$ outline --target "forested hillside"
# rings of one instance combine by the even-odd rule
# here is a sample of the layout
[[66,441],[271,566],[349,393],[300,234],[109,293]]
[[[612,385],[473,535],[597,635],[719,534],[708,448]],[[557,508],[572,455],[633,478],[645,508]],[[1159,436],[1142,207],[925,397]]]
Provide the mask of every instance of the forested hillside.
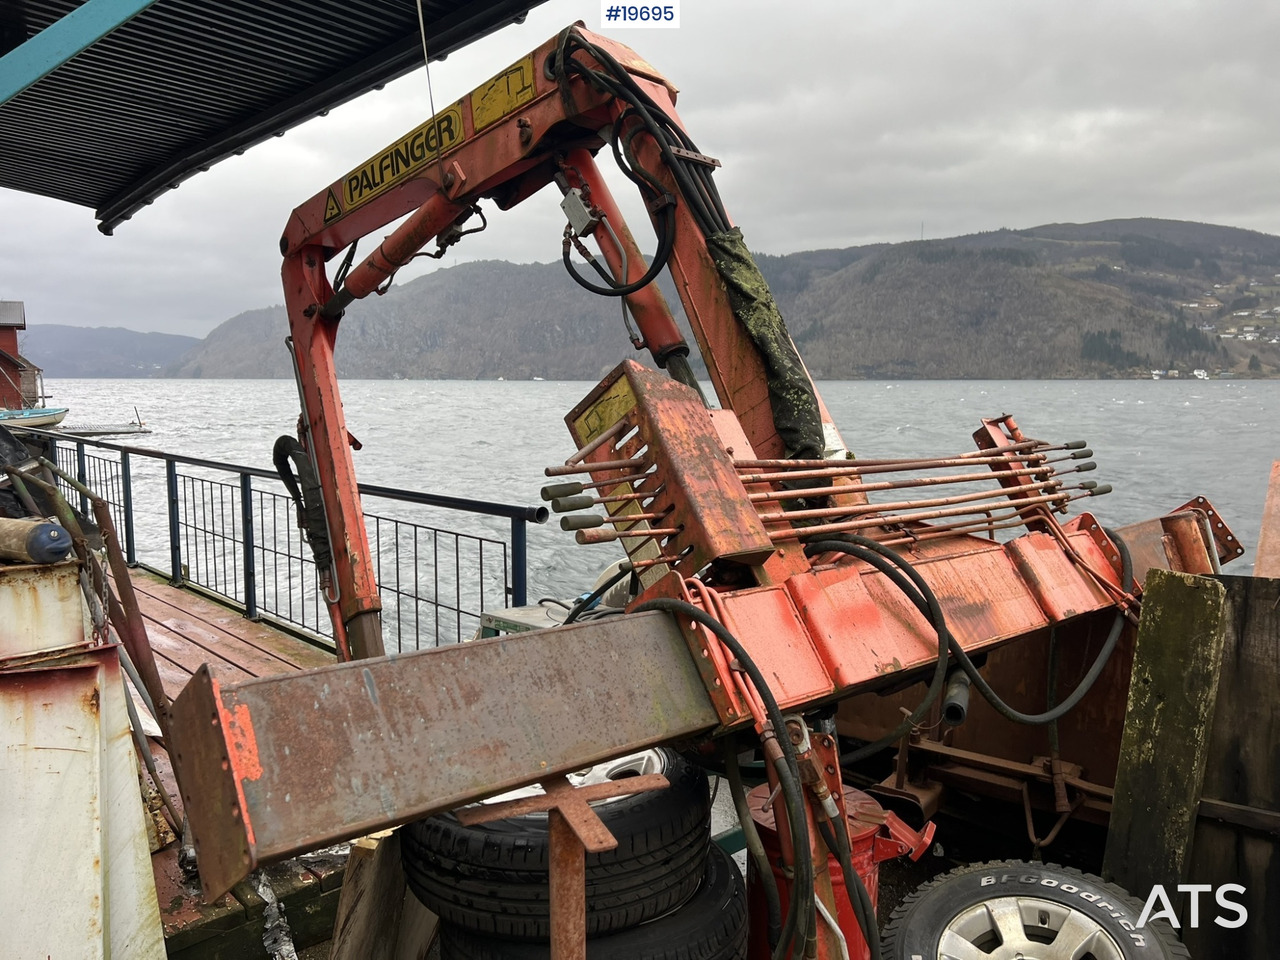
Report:
[[[821,378],[1035,378],[1148,376],[1153,368],[1265,377],[1280,374],[1280,299],[1280,238],[1234,228],[1161,220],[1125,220],[996,231],[957,238],[757,258],[812,374]],[[351,306],[340,328],[338,362],[341,376],[359,378],[595,378],[631,354],[618,303],[584,292],[565,275],[562,265],[479,262],[443,269]],[[278,307],[252,311],[227,321],[166,372],[175,377],[289,377],[284,309]],[[662,283],[667,300],[677,305],[672,287]]]

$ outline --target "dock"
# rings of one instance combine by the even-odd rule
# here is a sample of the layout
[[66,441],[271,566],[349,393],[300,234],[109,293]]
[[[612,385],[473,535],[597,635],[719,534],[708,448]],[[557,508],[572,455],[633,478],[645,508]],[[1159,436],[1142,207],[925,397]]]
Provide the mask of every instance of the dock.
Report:
[[[174,698],[198,668],[206,662],[219,681],[232,682],[312,668],[336,662],[333,654],[284,631],[247,619],[240,613],[193,590],[172,586],[161,576],[136,568],[131,577],[166,694]],[[214,903],[204,903],[198,884],[185,877],[179,866],[177,842],[153,854],[152,861],[167,952],[170,960],[222,960],[266,955],[262,943],[266,902],[250,877]],[[284,910],[294,944],[299,950],[330,939],[346,862],[345,850],[335,848],[266,867],[262,873]],[[152,749],[164,786],[181,809],[181,802],[165,748],[153,739]]]

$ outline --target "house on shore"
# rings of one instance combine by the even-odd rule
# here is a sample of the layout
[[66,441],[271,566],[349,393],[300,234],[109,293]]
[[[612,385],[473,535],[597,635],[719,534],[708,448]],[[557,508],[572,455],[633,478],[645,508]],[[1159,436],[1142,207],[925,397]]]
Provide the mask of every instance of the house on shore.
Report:
[[41,369],[20,355],[18,345],[18,333],[26,328],[24,303],[20,301],[0,301],[0,408],[19,409],[43,406],[43,382]]

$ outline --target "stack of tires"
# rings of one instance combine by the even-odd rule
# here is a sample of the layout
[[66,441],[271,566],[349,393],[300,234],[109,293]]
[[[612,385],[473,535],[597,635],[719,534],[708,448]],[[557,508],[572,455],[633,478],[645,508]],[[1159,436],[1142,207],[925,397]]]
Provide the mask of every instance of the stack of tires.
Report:
[[[588,960],[740,960],[746,956],[746,903],[742,878],[731,858],[710,842],[710,800],[706,773],[671,750],[659,749],[594,767],[585,782],[653,772],[663,773],[671,783],[669,788],[591,804],[618,842],[617,849],[586,857]],[[538,960],[549,957],[548,838],[546,814],[533,814],[464,828],[451,814],[407,824],[400,833],[406,880],[418,899],[441,918],[441,960]]]

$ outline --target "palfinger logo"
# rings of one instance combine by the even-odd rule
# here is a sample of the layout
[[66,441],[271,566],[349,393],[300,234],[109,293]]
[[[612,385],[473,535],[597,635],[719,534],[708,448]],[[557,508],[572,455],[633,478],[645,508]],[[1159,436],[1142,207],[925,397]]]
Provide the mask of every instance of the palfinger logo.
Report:
[[343,178],[343,207],[345,212],[371,200],[423,168],[441,153],[450,149],[464,137],[460,105],[454,103]]
[[[1208,884],[1178,884],[1176,890],[1189,895],[1186,927],[1194,929],[1200,925],[1200,894],[1212,891],[1218,907],[1235,915],[1233,920],[1220,915],[1214,916],[1213,921],[1217,926],[1232,929],[1243,926],[1248,921],[1248,912],[1242,904],[1229,899],[1228,894],[1244,894],[1247,889],[1243,886],[1235,883],[1222,885],[1216,888]],[[1163,885],[1157,884],[1151,890],[1136,924],[1141,929],[1151,920],[1164,919],[1175,929],[1181,928],[1179,918]]]

